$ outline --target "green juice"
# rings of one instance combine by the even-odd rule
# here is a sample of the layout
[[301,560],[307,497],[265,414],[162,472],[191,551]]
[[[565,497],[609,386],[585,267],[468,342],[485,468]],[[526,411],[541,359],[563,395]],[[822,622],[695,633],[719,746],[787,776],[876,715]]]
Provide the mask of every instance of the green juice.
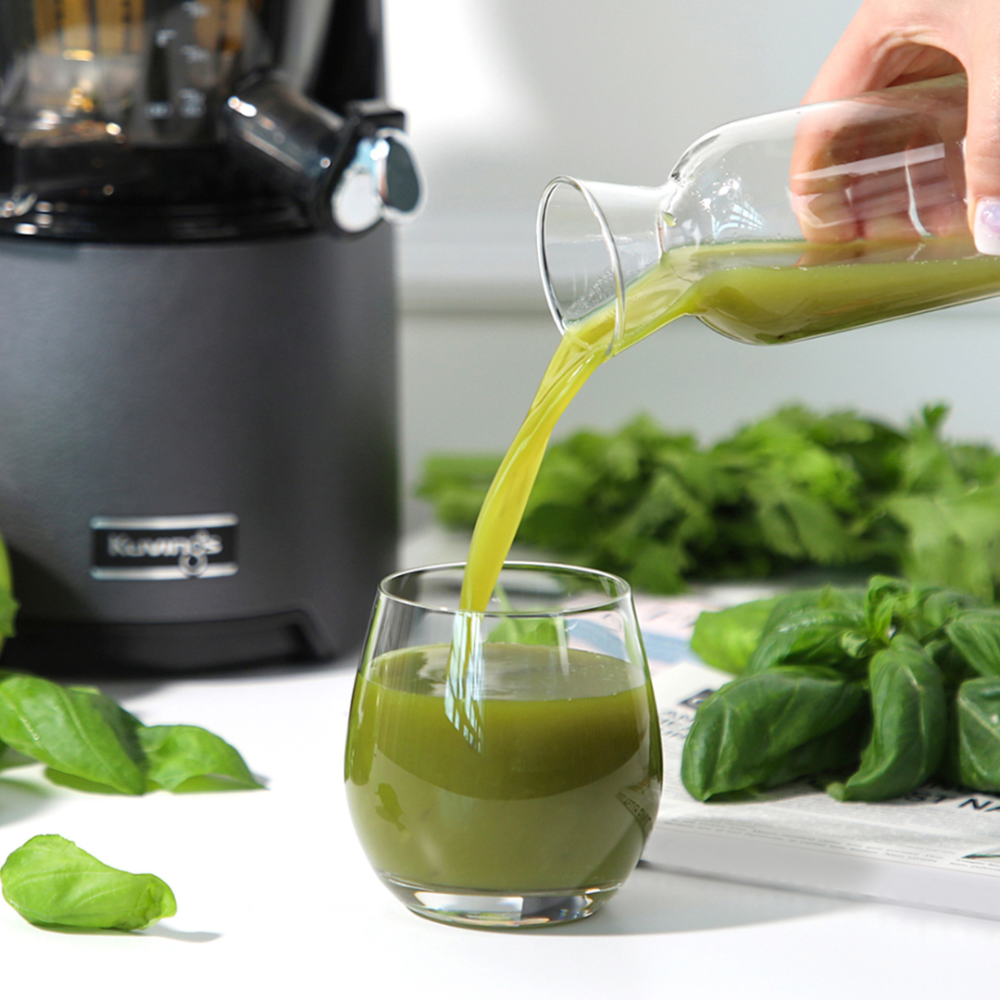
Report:
[[[897,317],[990,296],[1000,292],[1000,258],[979,255],[970,240],[934,239],[921,243],[855,243],[827,246],[797,242],[762,244],[749,243],[676,251],[664,256],[657,268],[629,289],[644,316],[635,319],[647,328],[650,313],[666,306],[667,320],[686,314],[696,316],[718,332],[752,345],[784,343],[889,320]],[[639,306],[639,300],[652,296],[656,301]]]
[[518,528],[550,436],[561,414],[590,376],[604,361],[683,315],[695,316],[718,332],[745,343],[760,345],[790,342],[1000,293],[1000,258],[978,255],[971,241],[939,238],[920,243],[859,243],[820,245],[798,241],[683,247],[671,251],[626,289],[625,325],[619,340],[615,340],[615,305],[604,306],[567,328],[550,362],[526,416],[495,477],[479,515],[470,545],[461,603],[463,609],[484,611]]
[[652,693],[640,667],[597,653],[515,643],[485,643],[480,661],[454,663],[447,645],[395,651],[373,660],[359,676],[352,704],[345,767],[349,808],[361,841],[376,871],[397,883],[500,895],[618,887],[634,868],[657,813],[662,781],[660,739]]

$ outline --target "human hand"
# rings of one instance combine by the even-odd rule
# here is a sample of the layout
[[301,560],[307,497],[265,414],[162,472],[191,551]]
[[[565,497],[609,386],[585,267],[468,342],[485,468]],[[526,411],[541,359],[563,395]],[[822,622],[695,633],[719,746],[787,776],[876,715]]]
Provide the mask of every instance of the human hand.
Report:
[[[866,0],[829,56],[806,95],[803,103],[827,101],[964,71],[968,78],[968,113],[964,154],[964,181],[967,222],[980,252],[1000,256],[1000,0]],[[800,156],[809,154],[804,145]]]
[[964,75],[956,74],[826,103],[809,104],[799,110],[789,178],[792,206],[803,235],[812,244],[921,242],[930,237],[969,237],[966,215],[964,165],[962,147],[966,131],[967,83]]

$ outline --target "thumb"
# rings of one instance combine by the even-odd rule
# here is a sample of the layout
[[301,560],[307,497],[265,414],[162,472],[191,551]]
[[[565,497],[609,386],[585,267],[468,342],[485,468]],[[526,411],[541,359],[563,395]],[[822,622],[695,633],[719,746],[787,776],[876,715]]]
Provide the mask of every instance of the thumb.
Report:
[[965,154],[966,189],[970,228],[973,233],[977,249],[983,254],[1000,255],[1000,48],[991,32],[982,32],[989,42],[989,46],[980,46],[969,68],[969,99]]

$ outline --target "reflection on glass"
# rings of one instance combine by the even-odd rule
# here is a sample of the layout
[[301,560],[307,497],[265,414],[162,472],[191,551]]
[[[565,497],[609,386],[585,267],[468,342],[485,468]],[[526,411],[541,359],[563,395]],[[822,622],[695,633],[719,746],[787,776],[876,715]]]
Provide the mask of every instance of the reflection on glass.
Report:
[[535,564],[507,564],[493,601],[484,613],[457,611],[463,566],[439,567],[396,575],[382,584],[354,692],[345,763],[348,800],[359,838],[383,883],[412,910],[447,922],[510,927],[555,923],[591,915],[617,891],[635,866],[656,815],[662,780],[659,735],[648,673],[627,584],[614,577],[592,571]]

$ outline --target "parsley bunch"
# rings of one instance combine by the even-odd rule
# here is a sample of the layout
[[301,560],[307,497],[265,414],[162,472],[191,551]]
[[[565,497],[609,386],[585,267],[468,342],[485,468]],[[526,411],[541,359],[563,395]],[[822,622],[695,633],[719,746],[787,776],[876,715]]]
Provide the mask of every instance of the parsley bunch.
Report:
[[[624,575],[636,588],[665,594],[683,590],[688,580],[763,578],[815,566],[902,574],[914,580],[953,587],[992,601],[1000,574],[1000,455],[989,446],[948,441],[941,433],[948,407],[931,405],[902,429],[846,411],[820,415],[800,406],[786,407],[711,446],[702,446],[692,435],[669,433],[642,416],[611,435],[586,430],[552,446],[544,459],[517,539],[578,563]],[[451,527],[471,527],[499,462],[498,457],[439,455],[428,458],[419,494],[432,501],[439,521]]]

